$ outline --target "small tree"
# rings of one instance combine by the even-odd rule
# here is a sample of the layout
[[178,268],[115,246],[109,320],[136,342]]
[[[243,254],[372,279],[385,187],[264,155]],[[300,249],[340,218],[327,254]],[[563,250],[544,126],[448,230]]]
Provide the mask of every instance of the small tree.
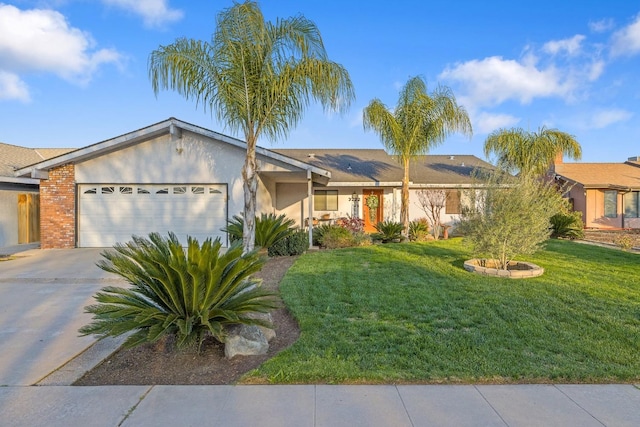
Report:
[[417,191],[418,202],[421,208],[425,213],[431,225],[433,234],[435,240],[438,240],[441,227],[441,211],[446,206],[447,196],[447,192],[443,190],[426,190],[422,189]]
[[506,269],[515,256],[531,254],[538,250],[543,242],[547,240],[551,233],[550,218],[555,214],[562,211],[566,202],[553,184],[536,179],[528,175],[522,175],[516,178],[500,172],[496,172],[486,181],[486,189],[468,191],[467,198],[469,203],[464,206],[457,228],[473,246],[475,256],[486,257],[495,262],[497,268]]

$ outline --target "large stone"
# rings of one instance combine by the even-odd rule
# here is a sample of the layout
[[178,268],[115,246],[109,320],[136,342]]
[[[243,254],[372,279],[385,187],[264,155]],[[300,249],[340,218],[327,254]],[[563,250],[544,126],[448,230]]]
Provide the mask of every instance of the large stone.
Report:
[[[258,319],[269,324],[273,325],[273,321],[272,317],[270,313],[261,313],[257,312],[246,315],[249,317],[254,319]],[[276,337],[276,333],[274,329],[262,326],[258,326],[269,342]]]
[[225,343],[225,356],[230,359],[237,355],[241,355],[245,356],[252,355],[261,355],[266,353],[269,347],[268,340],[258,326],[252,325],[237,325],[230,328]]

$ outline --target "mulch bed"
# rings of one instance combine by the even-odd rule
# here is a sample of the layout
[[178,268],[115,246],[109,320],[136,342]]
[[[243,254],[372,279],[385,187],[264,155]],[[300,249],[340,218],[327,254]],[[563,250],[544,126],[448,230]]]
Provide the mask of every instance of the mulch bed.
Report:
[[[199,354],[193,349],[177,351],[171,339],[165,339],[153,344],[143,345],[130,349],[119,349],[91,371],[73,384],[88,386],[103,385],[210,385],[235,383],[246,373],[256,368],[279,352],[293,344],[298,338],[300,333],[298,324],[283,305],[271,313],[277,336],[272,340],[267,354],[258,356],[237,356],[228,360],[224,355],[224,345],[212,339],[206,339]],[[256,276],[263,280],[263,286],[276,291],[282,278],[297,257],[279,257],[269,259],[262,270]]]

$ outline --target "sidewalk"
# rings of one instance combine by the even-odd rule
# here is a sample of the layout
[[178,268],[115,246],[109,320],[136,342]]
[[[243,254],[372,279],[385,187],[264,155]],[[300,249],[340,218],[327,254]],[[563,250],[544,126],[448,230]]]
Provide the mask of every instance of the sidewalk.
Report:
[[0,424],[15,427],[61,426],[124,427],[186,426],[265,427],[275,426],[316,427],[365,426],[369,427],[438,426],[543,426],[547,427],[640,426],[640,390],[632,385],[458,385],[348,386],[312,385],[248,386],[126,386],[80,387],[48,386],[0,388]]

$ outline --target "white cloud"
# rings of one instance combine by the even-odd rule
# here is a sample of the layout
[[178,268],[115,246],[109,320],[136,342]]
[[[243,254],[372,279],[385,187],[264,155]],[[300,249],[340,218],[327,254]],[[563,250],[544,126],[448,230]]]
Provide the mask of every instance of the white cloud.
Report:
[[625,110],[619,109],[613,109],[609,110],[603,110],[595,113],[589,122],[589,128],[594,129],[600,129],[605,128],[612,124],[628,120],[633,116],[633,113]]
[[613,18],[607,18],[596,21],[590,21],[588,25],[591,31],[595,33],[603,33],[608,31],[612,29],[615,24]]
[[168,0],[102,0],[105,4],[118,7],[132,12],[142,17],[145,25],[149,27],[158,27],[168,23],[174,22],[180,20],[184,15],[183,11],[178,9],[171,9],[168,4]]
[[501,128],[509,128],[514,126],[521,120],[517,117],[506,114],[498,114],[485,112],[481,112],[472,118],[474,133],[477,134],[488,134]]
[[18,100],[24,102],[28,102],[30,99],[29,91],[27,85],[20,79],[18,75],[10,73],[0,70],[0,100]]
[[[0,4],[0,71],[18,76],[20,73],[37,71],[53,73],[69,81],[81,84],[87,84],[100,65],[110,63],[119,64],[121,57],[119,53],[112,49],[93,50],[95,43],[89,34],[76,28],[70,27],[64,16],[57,11],[40,9],[22,10],[10,5]],[[27,87],[22,82],[22,90]]]
[[582,47],[582,43],[585,38],[585,35],[575,35],[574,37],[566,39],[560,40],[556,40],[548,42],[544,44],[542,50],[547,53],[554,55],[565,53],[570,56],[574,56],[580,53]]
[[550,65],[545,68],[537,68],[536,59],[533,55],[528,55],[522,61],[510,60],[495,56],[479,60],[471,60],[445,69],[440,75],[441,79],[457,81],[463,85],[467,92],[465,96],[473,106],[491,106],[500,104],[508,100],[516,100],[523,104],[529,104],[534,98],[543,97],[570,97],[574,84],[566,73],[561,73],[554,65]]
[[631,56],[640,52],[640,14],[638,14],[632,23],[613,34],[612,41],[611,52],[613,56]]

